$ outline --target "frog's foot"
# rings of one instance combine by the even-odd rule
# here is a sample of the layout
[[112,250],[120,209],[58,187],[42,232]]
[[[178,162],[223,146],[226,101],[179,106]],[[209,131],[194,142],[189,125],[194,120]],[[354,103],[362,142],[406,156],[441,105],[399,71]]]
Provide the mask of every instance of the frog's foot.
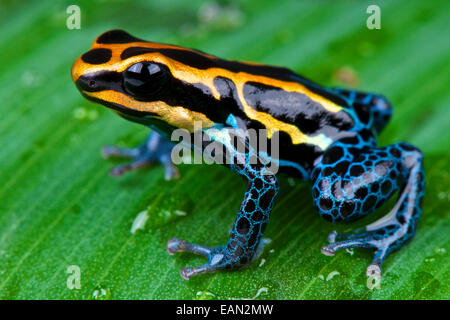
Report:
[[200,266],[188,267],[180,269],[180,274],[184,279],[189,280],[191,277],[199,274],[212,272],[232,267],[232,261],[227,261],[227,252],[226,246],[210,247],[195,244],[187,242],[183,240],[173,238],[169,240],[167,247],[168,252],[172,255],[178,252],[189,252],[200,255],[204,256],[208,259],[208,263]]
[[110,170],[110,174],[114,176],[120,176],[129,171],[148,166],[153,163],[160,163],[164,165],[165,169],[165,179],[170,180],[179,177],[179,172],[172,162],[170,157],[171,155],[172,143],[164,139],[157,132],[152,132],[143,144],[135,148],[123,148],[111,146],[107,146],[102,149],[102,153],[103,157],[108,158],[119,157],[133,159],[130,163],[116,166]]
[[180,274],[184,279],[188,280],[193,276],[204,273],[208,273],[220,270],[227,269],[243,268],[258,258],[261,254],[264,247],[270,240],[261,241],[254,251],[249,249],[245,250],[240,247],[236,247],[234,250],[230,248],[231,246],[227,245],[215,247],[208,247],[187,242],[179,239],[174,238],[169,240],[167,247],[168,252],[172,255],[178,252],[189,252],[203,256],[208,259],[208,263],[200,266],[192,267],[188,267],[180,269]]
[[[394,219],[386,221],[383,225],[377,228],[372,228],[368,226],[364,229],[368,231],[358,234],[338,234],[335,230],[328,236],[328,240],[331,242],[329,245],[322,247],[321,252],[326,255],[333,256],[337,250],[353,248],[366,248],[375,249],[375,255],[373,260],[366,270],[366,276],[381,276],[381,267],[384,260],[390,253],[403,245],[408,240],[413,236],[408,233],[406,228],[399,223]],[[335,240],[343,240],[341,241],[335,242]]]

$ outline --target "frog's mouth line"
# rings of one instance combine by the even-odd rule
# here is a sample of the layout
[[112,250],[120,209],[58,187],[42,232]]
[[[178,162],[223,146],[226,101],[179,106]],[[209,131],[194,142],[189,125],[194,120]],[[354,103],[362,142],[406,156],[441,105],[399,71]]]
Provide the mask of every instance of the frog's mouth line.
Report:
[[117,103],[112,102],[98,98],[93,96],[88,92],[82,91],[82,95],[87,99],[95,103],[103,105],[113,110],[121,115],[129,117],[128,119],[132,121],[141,123],[147,125],[149,120],[150,121],[155,118],[160,117],[156,114],[151,112],[145,111],[139,111],[127,108]]
[[[136,122],[142,122],[142,119],[156,119],[168,123],[171,127],[185,129],[191,132],[195,131],[195,124],[197,121],[202,123],[202,127],[210,127],[214,125],[214,122],[208,118],[205,114],[191,110],[182,106],[170,105],[165,102],[160,100],[150,101],[140,101],[114,90],[105,90],[92,92],[86,90],[82,90],[83,93],[91,98],[97,98],[100,102],[117,110],[131,116],[136,116],[139,118]],[[126,106],[125,111],[123,108]]]
[[160,120],[160,116],[154,113],[146,111],[138,111],[128,108],[116,103],[100,99],[91,95],[87,92],[81,91],[82,95],[88,100],[98,104],[103,105],[113,110],[116,114],[125,119],[130,121],[144,125],[158,131],[159,133],[163,134],[167,134],[177,129],[161,119]]

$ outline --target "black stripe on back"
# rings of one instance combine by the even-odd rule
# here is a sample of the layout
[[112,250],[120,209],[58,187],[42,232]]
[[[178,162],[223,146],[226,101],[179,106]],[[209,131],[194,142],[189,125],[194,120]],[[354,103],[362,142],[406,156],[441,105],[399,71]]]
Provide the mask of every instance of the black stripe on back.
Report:
[[96,48],[98,49],[93,49],[85,53],[81,56],[81,59],[86,63],[94,65],[106,63],[107,62],[111,59],[112,55],[112,51],[110,49],[100,48]]
[[339,131],[349,130],[354,125],[353,120],[347,112],[340,111],[336,113],[328,111],[319,103],[312,100],[308,95],[301,93],[284,91],[283,89],[255,82],[247,82],[244,86],[244,97],[248,104],[257,111],[261,111],[267,113],[280,120],[287,123],[293,124],[299,128],[304,134],[318,134],[322,132],[327,134],[331,138]]
[[176,49],[156,49],[141,47],[131,47],[124,50],[121,55],[122,60],[141,54],[158,52],[172,59],[195,68],[204,70],[211,68],[222,68],[234,72],[244,72],[255,75],[263,76],[283,81],[294,82],[302,84],[309,90],[328,99],[336,104],[344,107],[348,107],[347,101],[337,94],[335,94],[310,80],[295,73],[288,69],[283,67],[260,65],[254,65],[241,62],[219,59],[221,58],[209,58],[202,55],[200,51],[191,51]]
[[144,42],[144,40],[137,38],[122,30],[114,29],[116,30],[111,30],[106,32],[99,36],[97,40],[98,45],[99,44],[108,44],[123,43],[140,42]]
[[282,67],[267,66],[253,65],[240,62],[225,60],[218,58],[210,58],[206,57],[198,51],[192,51],[167,48],[157,49],[141,47],[131,47],[124,50],[121,55],[122,60],[138,55],[149,53],[160,53],[170,58],[179,62],[195,68],[205,70],[211,68],[222,68],[234,72],[244,72],[252,74],[270,77],[276,79],[293,82],[294,80],[289,77],[294,73],[287,69]]

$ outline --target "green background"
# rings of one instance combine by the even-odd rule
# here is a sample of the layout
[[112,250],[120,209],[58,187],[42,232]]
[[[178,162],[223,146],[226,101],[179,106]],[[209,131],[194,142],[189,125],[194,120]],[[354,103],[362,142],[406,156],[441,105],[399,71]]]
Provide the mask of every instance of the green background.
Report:
[[[450,5],[449,1],[242,1],[218,6],[204,1],[1,1],[0,9],[0,298],[7,299],[209,299],[252,298],[259,292],[258,299],[449,299],[449,220],[450,190],[449,109]],[[157,166],[131,173],[119,179],[109,176],[108,171],[116,162],[102,160],[100,146],[111,144],[133,147],[148,135],[146,128],[124,121],[105,108],[84,100],[71,82],[70,69],[74,60],[89,47],[96,36],[111,28],[122,28],[140,38],[192,47],[223,57],[286,66],[322,84],[354,87],[368,91],[383,92],[395,107],[393,119],[379,138],[382,145],[403,141],[415,144],[424,151],[427,182],[423,213],[417,235],[412,242],[386,260],[380,289],[369,290],[366,285],[365,269],[372,259],[371,251],[340,252],[333,258],[319,253],[332,229],[345,230],[354,225],[334,226],[320,219],[312,204],[310,185],[286,178],[280,178],[281,189],[264,237],[271,239],[258,260],[245,270],[204,275],[185,281],[178,274],[180,267],[205,263],[204,258],[187,254],[167,255],[166,240],[176,237],[211,246],[225,243],[245,189],[245,182],[222,166],[180,165],[182,177],[179,181],[164,182],[162,167]],[[81,7],[81,30],[66,29],[66,6],[76,3]],[[369,30],[366,26],[368,4],[378,4],[381,9],[381,30]],[[81,268],[81,289],[68,290],[66,270],[72,264]],[[130,227],[138,213],[147,209],[150,217],[144,230],[131,235]],[[356,225],[366,224],[389,210],[393,200],[377,214]],[[187,213],[184,217],[176,214],[176,209]]]

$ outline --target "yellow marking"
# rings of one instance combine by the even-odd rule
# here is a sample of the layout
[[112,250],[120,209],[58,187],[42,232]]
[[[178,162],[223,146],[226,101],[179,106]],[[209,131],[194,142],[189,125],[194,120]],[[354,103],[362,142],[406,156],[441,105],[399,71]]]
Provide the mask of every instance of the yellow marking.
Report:
[[266,127],[267,131],[267,135],[269,140],[275,132],[279,131],[283,131],[289,134],[292,140],[292,143],[295,144],[307,143],[319,146],[320,148],[324,150],[328,147],[331,142],[326,136],[322,134],[314,137],[311,137],[301,132],[297,126],[285,123],[273,117],[269,114],[265,112],[261,112],[254,109],[248,105],[244,97],[243,90],[243,83],[237,89],[238,96],[244,108],[244,112],[252,119],[260,122]]
[[207,58],[213,59],[218,57],[194,49],[182,47],[180,46],[168,44],[143,41],[139,41],[121,44],[111,43],[113,44],[101,44],[97,43],[97,38],[92,45],[92,49],[97,48],[108,48],[113,51],[119,51],[119,54],[124,50],[131,47],[140,47],[152,49],[173,49],[192,52],[199,54]]
[[260,122],[266,127],[267,131],[267,135],[269,140],[275,132],[279,131],[283,131],[289,134],[291,137],[293,144],[299,144],[307,142],[307,136],[302,133],[296,126],[289,124],[283,122],[273,117],[267,113],[258,111],[249,106],[246,101],[244,97],[243,90],[243,84],[240,84],[237,90],[238,97],[244,107],[244,111],[249,118]]
[[176,127],[185,129],[191,132],[194,132],[194,121],[201,121],[203,129],[214,125],[214,122],[209,119],[203,114],[199,112],[195,112],[180,106],[171,106],[161,101],[149,102],[144,102],[136,100],[122,93],[111,90],[104,90],[106,91],[92,92],[83,91],[84,94],[104,101],[116,103],[125,107],[126,108],[138,111],[146,112],[150,112],[158,114],[159,118]]

